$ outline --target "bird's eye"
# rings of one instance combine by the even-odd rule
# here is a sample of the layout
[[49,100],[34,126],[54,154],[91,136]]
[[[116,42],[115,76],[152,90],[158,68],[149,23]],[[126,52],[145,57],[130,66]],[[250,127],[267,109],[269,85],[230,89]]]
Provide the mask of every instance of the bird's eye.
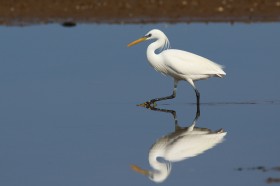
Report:
[[149,34],[145,37],[151,37],[152,35],[153,34]]

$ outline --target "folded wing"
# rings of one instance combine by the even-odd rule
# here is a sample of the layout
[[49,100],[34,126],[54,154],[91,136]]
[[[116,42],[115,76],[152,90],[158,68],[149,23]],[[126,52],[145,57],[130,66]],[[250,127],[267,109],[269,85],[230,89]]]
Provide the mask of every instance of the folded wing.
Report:
[[203,79],[214,76],[222,77],[226,75],[226,74],[223,70],[222,66],[211,61],[205,58],[195,54],[180,50],[170,49],[162,52],[161,54],[164,59],[164,61],[167,71],[171,74],[169,75],[179,74],[179,76],[186,77],[190,78],[194,80]]

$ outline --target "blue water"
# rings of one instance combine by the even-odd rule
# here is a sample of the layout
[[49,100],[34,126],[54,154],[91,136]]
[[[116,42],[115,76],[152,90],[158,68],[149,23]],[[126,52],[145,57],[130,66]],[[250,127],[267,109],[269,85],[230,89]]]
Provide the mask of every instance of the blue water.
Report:
[[[278,116],[280,108],[280,85],[278,81],[280,62],[280,23],[259,23],[257,24],[200,24],[110,25],[82,24],[72,28],[65,28],[59,25],[46,25],[22,27],[0,27],[0,49],[1,53],[0,72],[0,185],[11,186],[24,185],[28,186],[95,185],[154,185],[154,182],[130,169],[132,163],[146,169],[151,169],[148,160],[149,149],[159,138],[174,131],[174,121],[171,114],[149,110],[135,105],[153,98],[171,94],[173,86],[171,79],[156,72],[147,63],[145,54],[148,43],[143,43],[130,48],[125,45],[142,36],[152,28],[159,28],[165,32],[171,43],[171,47],[186,50],[203,56],[225,66],[227,75],[224,79],[215,78],[195,83],[201,94],[201,115],[195,126],[216,130],[223,128],[227,133],[223,142],[202,154],[179,162],[172,163],[171,173],[161,185],[266,185],[266,179],[270,177],[280,178],[280,172],[271,170],[266,172],[249,169],[258,166],[272,168],[279,165],[279,140],[280,120]],[[174,100],[162,101],[157,107],[176,111],[180,126],[185,127],[191,124],[195,116],[195,94],[190,85],[180,81],[177,91],[177,96]]]

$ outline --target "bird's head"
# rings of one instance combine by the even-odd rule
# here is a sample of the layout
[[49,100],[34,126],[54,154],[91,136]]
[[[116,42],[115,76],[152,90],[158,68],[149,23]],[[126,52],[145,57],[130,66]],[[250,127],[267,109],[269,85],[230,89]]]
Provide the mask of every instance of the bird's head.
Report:
[[128,44],[127,46],[130,47],[144,41],[152,39],[160,39],[162,38],[167,39],[166,35],[161,31],[157,29],[154,29],[150,31],[142,37]]
[[151,180],[157,183],[163,182],[169,175],[171,170],[171,164],[169,163],[164,163],[161,167],[164,169],[156,170],[145,170],[136,165],[132,164],[130,168],[136,172],[148,177]]

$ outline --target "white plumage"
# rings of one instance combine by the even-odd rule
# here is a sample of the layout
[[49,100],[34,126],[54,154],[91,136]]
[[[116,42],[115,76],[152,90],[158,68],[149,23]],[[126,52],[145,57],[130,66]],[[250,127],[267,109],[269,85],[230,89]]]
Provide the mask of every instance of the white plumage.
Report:
[[151,148],[149,152],[149,163],[153,169],[151,170],[145,170],[135,165],[131,165],[132,169],[139,173],[143,174],[149,177],[152,181],[157,182],[163,182],[169,175],[171,171],[171,163],[180,161],[199,155],[212,148],[223,141],[224,137],[227,133],[221,129],[217,131],[211,131],[210,129],[202,128],[195,127],[195,121],[191,126],[184,128],[176,128],[175,132],[169,134],[157,140]]
[[146,40],[155,39],[156,41],[150,44],[147,49],[147,57],[150,64],[155,70],[169,76],[173,77],[174,81],[174,85],[173,94],[170,96],[160,98],[156,98],[146,102],[145,104],[148,105],[153,104],[157,101],[168,99],[176,98],[176,90],[178,81],[184,80],[190,83],[194,89],[196,93],[197,101],[197,109],[199,112],[200,95],[194,84],[194,81],[205,79],[212,77],[222,77],[226,75],[224,71],[222,66],[211,61],[205,58],[195,54],[188,52],[180,50],[174,49],[169,49],[170,44],[168,39],[165,34],[161,30],[153,29],[144,36],[139,39],[128,44],[128,46],[132,46],[136,44]]

